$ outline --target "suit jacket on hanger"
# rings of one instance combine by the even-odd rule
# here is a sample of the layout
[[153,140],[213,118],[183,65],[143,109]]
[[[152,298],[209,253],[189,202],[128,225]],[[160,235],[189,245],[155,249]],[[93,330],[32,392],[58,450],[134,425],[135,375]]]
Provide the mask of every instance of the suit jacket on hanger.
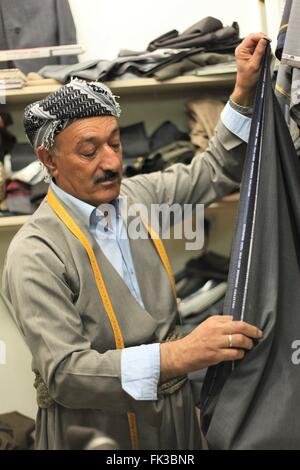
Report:
[[[14,0],[1,0],[0,7],[0,50],[62,45],[76,44],[76,32],[74,23],[68,0],[28,0],[24,1]],[[13,66],[19,68],[25,73],[37,71],[45,65],[56,64],[71,64],[77,62],[77,56],[57,56],[53,57],[35,59],[17,60],[13,61]],[[4,62],[0,62],[0,68],[6,68],[9,64]]]

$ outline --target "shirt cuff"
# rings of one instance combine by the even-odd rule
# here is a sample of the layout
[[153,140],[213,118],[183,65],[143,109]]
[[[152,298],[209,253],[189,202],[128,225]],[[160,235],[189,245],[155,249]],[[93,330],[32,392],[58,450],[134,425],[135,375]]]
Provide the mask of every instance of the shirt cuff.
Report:
[[221,114],[221,119],[226,128],[235,135],[245,142],[248,143],[250,131],[251,123],[251,118],[248,117],[241,114],[232,108],[228,102],[225,106]]
[[157,400],[158,385],[160,376],[160,346],[159,342],[154,344],[137,346],[123,349],[121,355],[121,380],[123,390],[136,400]]

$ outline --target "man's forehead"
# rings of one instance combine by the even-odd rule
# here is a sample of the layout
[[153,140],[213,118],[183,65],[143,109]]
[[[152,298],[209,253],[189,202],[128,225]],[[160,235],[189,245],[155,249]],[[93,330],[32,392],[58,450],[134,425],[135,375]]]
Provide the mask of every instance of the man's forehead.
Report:
[[83,141],[89,141],[93,139],[104,137],[108,137],[114,134],[119,133],[119,127],[116,118],[109,116],[96,116],[98,117],[83,118],[77,120],[71,124],[57,135],[55,140],[58,142],[66,138],[70,138],[77,143]]
[[77,144],[88,142],[92,142],[90,143],[101,141],[101,137],[112,137],[115,135],[119,135],[120,133],[118,125],[109,132],[104,134],[99,134],[99,132],[91,133],[83,133],[83,135],[82,136],[78,135],[76,141]]

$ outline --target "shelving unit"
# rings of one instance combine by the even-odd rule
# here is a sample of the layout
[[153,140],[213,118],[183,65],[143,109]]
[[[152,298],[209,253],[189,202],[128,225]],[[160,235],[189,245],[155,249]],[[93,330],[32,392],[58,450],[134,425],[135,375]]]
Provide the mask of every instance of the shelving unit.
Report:
[[[196,90],[208,88],[221,88],[233,86],[235,79],[235,73],[230,72],[225,74],[219,74],[196,77],[197,76],[182,76],[163,81],[158,81],[153,78],[143,78],[127,80],[116,80],[105,83],[111,88],[113,92],[122,96],[126,95],[138,95],[153,92],[158,93],[165,92],[169,93]],[[44,79],[43,84],[39,80],[37,85],[30,85],[20,89],[6,91],[6,104],[11,105],[29,103],[38,100],[59,89],[62,85],[58,82],[52,79]]]
[[[6,231],[17,230],[26,222],[30,219],[31,215],[22,215],[18,216],[0,217],[0,232]],[[239,200],[239,193],[234,193],[233,195],[227,196],[218,202],[212,204],[205,209],[207,211],[212,211],[231,208],[235,208]]]
[[[203,76],[182,76],[164,81],[158,81],[152,78],[140,78],[129,80],[117,80],[106,83],[119,98],[122,108],[127,111],[121,115],[120,122],[121,126],[144,120],[146,123],[147,131],[152,132],[157,124],[157,117],[162,120],[171,119],[181,128],[185,122],[184,103],[189,99],[193,99],[205,93],[221,96],[228,95],[233,87],[235,80],[235,73],[229,71],[228,73]],[[23,134],[21,124],[24,107],[30,103],[43,98],[61,87],[61,83],[51,79],[45,79],[32,82],[23,88],[15,90],[7,90],[5,97],[6,108],[13,112],[16,124],[12,131],[18,136]],[[227,226],[231,226],[235,216],[238,199],[238,195],[231,195],[218,202],[212,204],[204,210],[207,218],[214,220],[222,234],[223,242],[225,246],[225,253],[230,242],[230,233],[228,234]],[[11,239],[24,223],[29,220],[30,216],[0,217],[0,272],[3,265],[4,257]],[[174,247],[171,240],[167,248],[171,255],[175,253],[173,268],[175,269],[186,256],[191,256],[194,252],[177,257],[180,248],[176,240]]]

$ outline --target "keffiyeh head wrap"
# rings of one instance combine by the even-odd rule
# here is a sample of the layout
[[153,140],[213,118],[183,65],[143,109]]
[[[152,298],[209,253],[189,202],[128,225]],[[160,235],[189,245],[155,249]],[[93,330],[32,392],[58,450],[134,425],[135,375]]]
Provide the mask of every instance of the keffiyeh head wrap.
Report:
[[25,108],[24,117],[24,125],[26,134],[30,142],[35,149],[41,146],[48,149],[53,146],[55,136],[69,125],[78,119],[86,117],[103,116],[111,115],[109,116],[120,117],[121,109],[110,89],[100,82],[88,82],[75,78],[58,90],[48,96],[44,99],[31,104]]

